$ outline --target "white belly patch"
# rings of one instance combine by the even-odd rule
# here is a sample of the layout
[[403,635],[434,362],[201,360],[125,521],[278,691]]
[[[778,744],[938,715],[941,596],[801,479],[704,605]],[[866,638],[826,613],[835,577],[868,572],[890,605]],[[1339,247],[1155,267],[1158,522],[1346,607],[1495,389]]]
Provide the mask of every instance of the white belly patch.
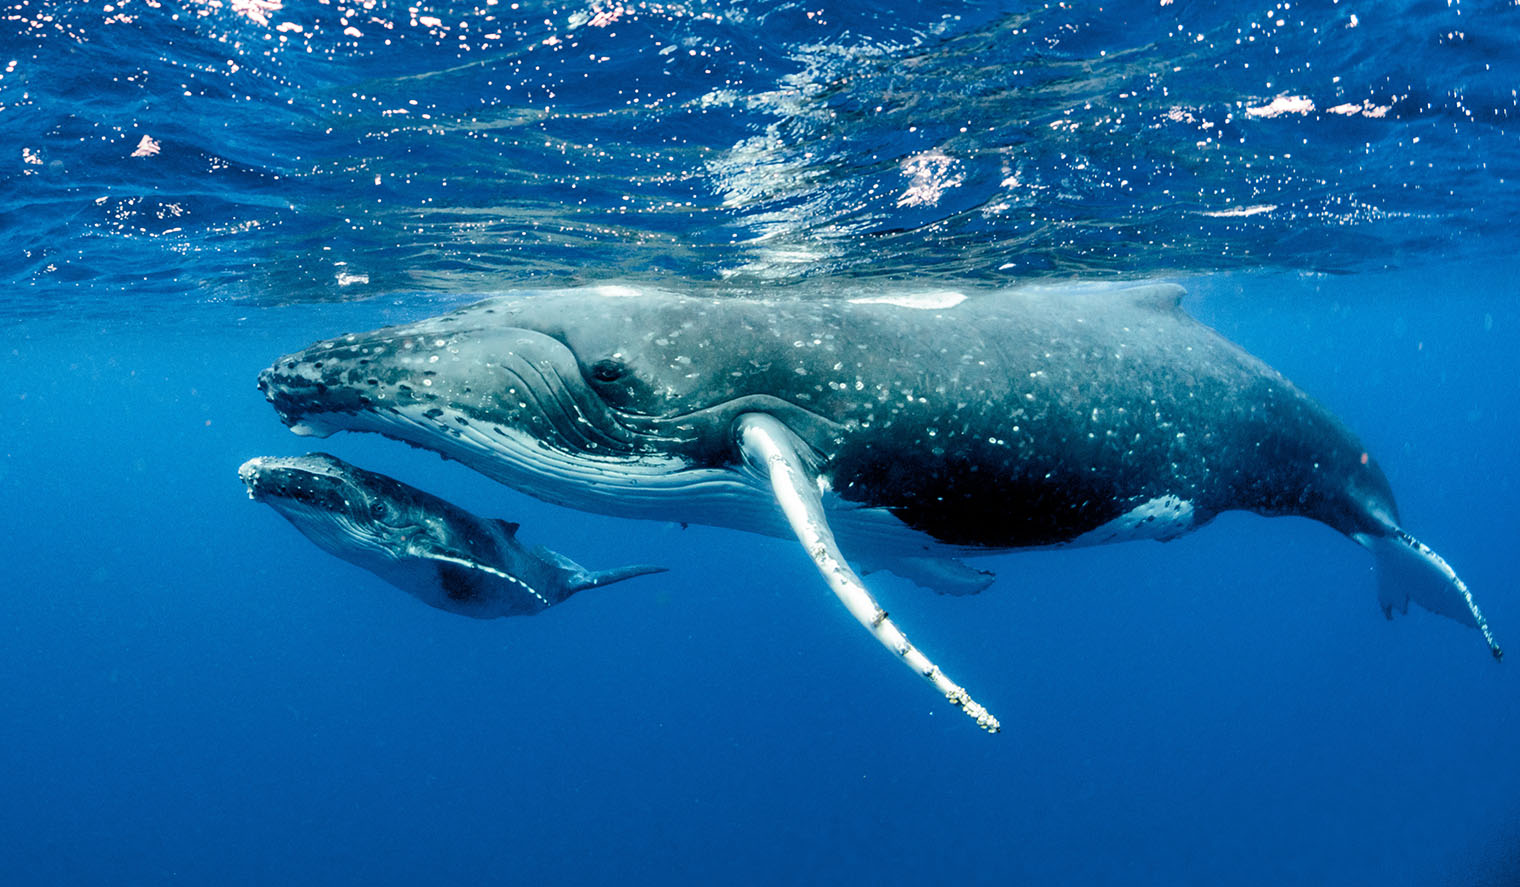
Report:
[[1072,540],[1068,546],[1086,546],[1137,540],[1167,541],[1181,536],[1194,527],[1194,503],[1172,495],[1166,495],[1144,502],[1119,517]]

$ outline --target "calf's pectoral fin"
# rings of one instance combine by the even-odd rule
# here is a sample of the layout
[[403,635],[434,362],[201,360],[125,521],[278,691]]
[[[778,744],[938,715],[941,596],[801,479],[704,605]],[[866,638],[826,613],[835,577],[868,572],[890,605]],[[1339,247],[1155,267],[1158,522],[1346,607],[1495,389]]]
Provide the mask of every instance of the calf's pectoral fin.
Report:
[[768,480],[785,518],[832,591],[859,622],[872,632],[873,636],[990,733],[1000,730],[999,721],[906,639],[841,555],[826,517],[815,473],[804,464],[802,442],[781,421],[765,413],[744,413],[736,421],[735,430],[745,461]]
[[665,572],[669,569],[662,566],[639,564],[612,568],[598,571],[584,570],[581,575],[569,583],[571,590],[576,591],[599,587],[644,575]]
[[1440,555],[1400,528],[1390,527],[1386,534],[1357,533],[1352,537],[1374,554],[1378,581],[1379,602],[1386,617],[1391,618],[1394,611],[1406,612],[1410,599],[1424,608],[1480,630],[1494,658],[1501,659],[1503,654],[1468,587]]
[[565,586],[570,594],[587,589],[599,587],[639,576],[665,572],[669,569],[662,566],[641,564],[618,567],[605,570],[589,570],[567,556],[541,545],[536,547],[530,552],[536,557],[557,567],[563,575]]

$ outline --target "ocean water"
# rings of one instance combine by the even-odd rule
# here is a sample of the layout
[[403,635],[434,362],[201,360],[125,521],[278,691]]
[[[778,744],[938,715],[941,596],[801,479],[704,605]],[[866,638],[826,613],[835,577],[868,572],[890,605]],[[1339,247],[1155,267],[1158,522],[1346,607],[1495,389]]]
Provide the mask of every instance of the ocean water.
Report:
[[380,439],[337,435],[320,446],[458,502],[594,567],[656,561],[673,572],[592,591],[535,617],[479,623],[434,610],[318,550],[269,509],[249,503],[234,471],[248,456],[305,452],[253,386],[275,356],[342,332],[423,317],[488,292],[609,280],[803,298],[836,284],[964,281],[980,286],[1159,277],[1187,285],[1186,309],[1281,370],[1352,425],[1389,474],[1407,527],[1442,553],[1470,584],[1501,642],[1520,647],[1515,545],[1520,532],[1520,187],[1520,6],[1495,2],[769,4],[740,3],[437,4],[18,0],[0,9],[0,502],[0,872],[12,884],[818,883],[1510,885],[1520,883],[1520,677],[1462,626],[1421,611],[1385,622],[1364,551],[1318,523],[1230,513],[1183,540],[991,557],[1000,581],[974,598],[941,598],[886,576],[870,584],[910,636],[1003,719],[1003,733],[986,736],[883,653],[831,598],[794,542],[570,512],[536,502],[432,455]]

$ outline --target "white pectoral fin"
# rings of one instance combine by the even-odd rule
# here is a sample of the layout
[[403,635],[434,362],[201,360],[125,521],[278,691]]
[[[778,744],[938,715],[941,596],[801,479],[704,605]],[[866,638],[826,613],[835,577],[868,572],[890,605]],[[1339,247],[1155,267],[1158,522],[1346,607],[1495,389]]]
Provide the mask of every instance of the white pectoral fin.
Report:
[[1495,660],[1502,658],[1502,653],[1469,589],[1440,555],[1402,529],[1394,528],[1386,535],[1358,533],[1353,538],[1373,553],[1377,570],[1379,603],[1386,617],[1391,618],[1394,611],[1407,612],[1408,602],[1412,600],[1424,608],[1480,630]]
[[737,418],[736,431],[745,459],[770,481],[776,500],[794,533],[833,592],[857,621],[870,630],[876,639],[991,733],[1000,730],[1000,722],[908,641],[841,555],[827,521],[815,473],[804,464],[800,441],[782,422],[765,413],[746,413]]

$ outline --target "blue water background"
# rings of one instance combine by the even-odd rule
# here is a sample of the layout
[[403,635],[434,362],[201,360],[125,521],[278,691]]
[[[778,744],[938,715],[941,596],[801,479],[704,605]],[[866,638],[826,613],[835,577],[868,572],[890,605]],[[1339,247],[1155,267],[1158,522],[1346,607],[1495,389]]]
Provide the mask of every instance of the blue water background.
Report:
[[[234,468],[251,455],[304,452],[252,386],[272,357],[335,333],[420,317],[486,290],[613,278],[806,296],[837,278],[977,281],[1162,276],[1188,285],[1187,309],[1286,373],[1353,426],[1387,470],[1407,525],[1460,570],[1508,646],[1520,646],[1515,570],[1520,402],[1516,139],[1517,8],[1495,4],[1125,4],[1096,7],[711,5],[418,7],[27,3],[7,7],[0,30],[0,317],[0,676],[0,860],[7,883],[688,883],[1517,884],[1520,873],[1520,676],[1489,659],[1476,633],[1423,611],[1385,623],[1365,552],[1319,524],[1232,514],[1184,540],[989,558],[1000,582],[976,598],[939,598],[887,576],[871,584],[912,637],[1003,719],[1004,733],[986,737],[887,657],[829,597],[797,545],[712,529],[621,521],[547,507],[427,454],[379,439],[336,437],[321,446],[493,516],[592,567],[653,560],[673,573],[592,591],[537,617],[480,623],[433,610],[315,548],[269,509],[248,503]],[[1281,98],[1309,98],[1315,109],[1252,114]]]

